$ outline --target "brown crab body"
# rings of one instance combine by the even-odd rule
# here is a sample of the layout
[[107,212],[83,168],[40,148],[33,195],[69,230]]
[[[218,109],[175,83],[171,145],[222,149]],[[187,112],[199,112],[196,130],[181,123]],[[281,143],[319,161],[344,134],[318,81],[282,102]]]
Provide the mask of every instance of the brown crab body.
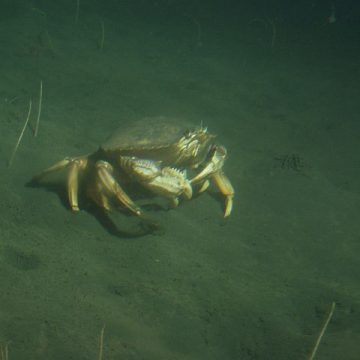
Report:
[[[226,198],[225,216],[230,215],[234,191],[230,182],[223,172],[222,168],[226,157],[226,152],[225,148],[214,143],[215,136],[202,127],[195,127],[179,120],[166,117],[147,117],[119,129],[112,134],[105,143],[101,145],[98,151],[90,155],[64,159],[39,174],[35,179],[39,180],[48,174],[65,168],[69,168],[68,183],[68,197],[71,208],[75,211],[79,210],[78,201],[78,187],[82,182],[80,174],[92,178],[86,179],[87,193],[97,205],[105,209],[110,210],[109,198],[114,197],[123,205],[137,215],[142,216],[142,211],[129,196],[123,188],[124,183],[122,177],[138,183],[155,194],[167,198],[173,206],[177,206],[179,197],[184,196],[189,199],[192,195],[192,188],[194,184],[200,184],[200,191],[205,191],[211,178]],[[187,170],[199,171],[191,180],[187,178]]]
[[184,148],[182,139],[186,133],[190,134],[191,130],[194,126],[186,122],[176,119],[161,116],[157,117],[146,117],[140,120],[130,124],[126,127],[117,129],[108,139],[105,143],[101,145],[101,149],[110,157],[115,159],[121,156],[133,156],[139,158],[161,161],[164,166],[175,166],[188,168],[192,168],[196,167],[203,162],[208,154],[209,147],[215,136],[206,131],[197,134],[197,141],[200,145],[196,154],[187,150],[191,149],[188,143],[188,148]]

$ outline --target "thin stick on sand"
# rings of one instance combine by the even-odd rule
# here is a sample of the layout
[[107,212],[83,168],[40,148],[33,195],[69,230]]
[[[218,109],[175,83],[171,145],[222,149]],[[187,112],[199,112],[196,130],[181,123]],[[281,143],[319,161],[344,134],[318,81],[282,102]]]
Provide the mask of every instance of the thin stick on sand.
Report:
[[30,98],[29,103],[29,107],[27,117],[25,123],[18,139],[8,163],[8,167],[10,167],[11,166],[16,153],[21,141],[26,128],[28,124],[31,112],[32,105],[32,101]]
[[324,324],[320,332],[314,347],[309,357],[309,360],[313,360],[314,359],[319,346],[323,336],[332,317],[336,306],[335,302],[333,302],[331,306],[331,308]]
[[40,84],[39,101],[38,107],[38,111],[36,123],[34,134],[35,138],[36,137],[38,133],[40,117],[41,113],[42,105],[42,96],[43,84],[41,79]]
[[202,39],[202,30],[201,25],[197,19],[193,18],[192,19],[197,28],[197,45],[198,47],[202,47],[203,44]]
[[98,360],[102,360],[103,356],[103,342],[104,336],[105,324],[104,324],[101,330],[100,336],[99,353]]
[[5,344],[4,348],[1,344],[0,349],[0,353],[1,357],[0,360],[8,360],[8,346],[9,345]]
[[255,18],[248,22],[250,23],[247,24],[258,23],[262,24],[266,27],[264,28],[268,29],[270,25],[271,29],[271,48],[273,49],[275,46],[277,34],[275,22],[271,18],[265,17],[265,19],[259,18]]
[[275,23],[273,20],[274,19],[267,18],[267,21],[270,25],[272,30],[271,45],[272,50],[275,46],[276,38],[277,35]]

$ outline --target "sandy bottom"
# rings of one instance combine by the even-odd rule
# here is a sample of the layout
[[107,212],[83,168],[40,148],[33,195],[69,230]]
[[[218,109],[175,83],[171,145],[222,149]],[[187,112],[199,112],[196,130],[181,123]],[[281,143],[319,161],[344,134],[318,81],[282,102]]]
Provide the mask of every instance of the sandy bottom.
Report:
[[[270,30],[258,21],[239,24],[239,29],[212,28],[210,20],[204,20],[199,34],[199,21],[184,18],[177,21],[146,22],[136,18],[101,17],[91,13],[81,16],[76,27],[72,14],[44,14],[25,5],[18,11],[0,19],[1,56],[0,109],[1,162],[0,193],[0,345],[9,347],[9,359],[97,359],[101,329],[105,324],[103,359],[243,359],[305,359],[310,352],[333,302],[337,306],[319,349],[318,359],[357,359],[360,352],[360,294],[359,281],[360,225],[358,218],[360,208],[359,117],[359,52],[343,34],[342,26],[295,30],[277,23],[277,39],[272,45]],[[150,206],[146,211],[161,223],[161,231],[136,237],[139,221],[118,211],[111,214],[111,224],[83,205],[81,212],[75,215],[69,210],[65,191],[64,175],[53,176],[46,187],[25,186],[33,175],[64,157],[91,153],[114,130],[138,118],[157,115],[174,116],[206,125],[229,151],[225,169],[236,191],[233,214],[226,222],[222,217],[222,199],[213,191],[183,202],[175,210]],[[30,98],[34,102],[31,118],[11,167],[7,164],[26,117]],[[43,84],[42,112],[38,137],[32,135],[36,119],[40,80]],[[104,42],[101,46],[101,21],[105,29]]]

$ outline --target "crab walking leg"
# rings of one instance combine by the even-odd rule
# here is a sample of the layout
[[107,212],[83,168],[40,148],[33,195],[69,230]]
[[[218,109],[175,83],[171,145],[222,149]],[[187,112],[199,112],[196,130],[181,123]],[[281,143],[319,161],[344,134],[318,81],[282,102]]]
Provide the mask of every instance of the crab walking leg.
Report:
[[60,171],[70,167],[67,181],[67,185],[68,197],[70,205],[73,211],[79,211],[78,200],[78,182],[79,172],[85,169],[87,165],[88,161],[86,157],[74,158],[67,157],[62,160],[56,163],[50,167],[44,170],[33,178],[34,181],[39,181],[48,175],[52,173]]
[[209,180],[207,178],[200,187],[198,191],[199,193],[203,193],[204,192],[209,188],[210,184]]
[[50,167],[44,170],[40,173],[32,178],[34,179],[32,180],[38,181],[40,180],[51,173],[59,171],[68,167],[69,165],[73,160],[72,158],[67,157],[62,160],[56,163]]
[[113,195],[123,204],[129,209],[137,215],[141,216],[142,214],[141,209],[132,201],[112,175],[112,170],[113,172],[112,166],[108,163],[104,161],[97,161],[96,165],[98,176],[101,183],[108,192]]
[[77,162],[79,163],[81,170],[85,169],[87,165],[87,157],[79,157],[77,158],[67,157],[59,161],[53,165],[46,169],[42,171],[42,172],[35,176],[33,178],[34,181],[39,181],[41,180],[48,175],[52,173],[60,171],[69,167],[72,163]]
[[224,217],[228,217],[231,213],[233,205],[234,189],[230,181],[226,175],[221,171],[219,171],[212,176],[212,178],[216,186],[225,197],[225,206]]
[[104,194],[104,188],[101,183],[97,182],[88,187],[87,192],[88,196],[101,208],[103,208],[108,211],[112,210],[111,209],[111,208],[108,197]]
[[87,159],[71,159],[69,172],[67,181],[68,197],[71,208],[74,211],[79,211],[78,200],[79,173],[86,168],[87,164]]

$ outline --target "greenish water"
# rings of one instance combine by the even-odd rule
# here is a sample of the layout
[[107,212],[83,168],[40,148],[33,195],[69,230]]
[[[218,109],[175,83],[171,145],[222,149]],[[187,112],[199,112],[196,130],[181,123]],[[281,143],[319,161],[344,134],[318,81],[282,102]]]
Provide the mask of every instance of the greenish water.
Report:
[[[0,17],[0,147],[1,151],[0,204],[0,346],[9,350],[9,359],[97,359],[103,326],[103,359],[194,359],[308,359],[333,302],[336,307],[315,359],[358,359],[360,354],[359,225],[360,196],[359,127],[360,102],[357,6],[350,2],[336,10],[336,22],[328,23],[332,5],[320,2],[289,9],[285,2],[256,1],[251,3],[188,1],[79,2],[65,1],[52,5],[42,1],[31,1],[5,2]],[[26,186],[33,176],[64,157],[91,153],[115,130],[145,116],[172,116],[206,126],[229,151],[224,168],[236,191],[232,216],[223,220],[223,200],[214,188],[170,210],[156,198],[156,206],[145,206],[146,213],[162,225],[155,233],[133,236],[142,231],[138,220],[121,212],[113,212],[107,220],[82,200],[79,214],[70,212],[66,196],[66,172],[50,177],[45,186]],[[10,168],[6,166],[27,116],[29,98],[33,100],[30,121]],[[38,137],[33,137],[41,80],[43,84],[42,109]]]

